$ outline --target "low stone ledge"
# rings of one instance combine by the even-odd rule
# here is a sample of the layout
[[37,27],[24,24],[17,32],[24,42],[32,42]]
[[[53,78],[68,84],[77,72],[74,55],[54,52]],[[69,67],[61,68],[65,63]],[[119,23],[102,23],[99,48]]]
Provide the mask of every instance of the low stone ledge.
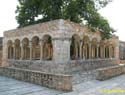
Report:
[[125,64],[125,60],[120,60],[120,64]]
[[118,65],[116,66],[112,66],[104,68],[98,69],[97,70],[97,74],[96,79],[101,81],[112,78],[113,77],[118,76],[125,73],[125,65]]
[[39,71],[48,73],[50,72],[54,74],[69,74],[73,72],[81,71],[85,71],[94,70],[100,68],[111,66],[117,65],[116,63],[117,59],[113,58],[111,59],[107,58],[109,59],[96,59],[80,60],[71,60],[66,63],[60,64],[62,63],[55,63],[52,61],[48,61],[32,60],[8,60],[9,66],[10,67],[23,69],[27,69]]
[[36,84],[50,88],[53,88],[59,90],[67,91],[71,91],[72,89],[72,76],[68,75],[60,74],[54,74],[48,73],[37,71],[22,69],[17,68],[5,67],[0,67],[0,75],[1,75],[13,78],[24,81]]

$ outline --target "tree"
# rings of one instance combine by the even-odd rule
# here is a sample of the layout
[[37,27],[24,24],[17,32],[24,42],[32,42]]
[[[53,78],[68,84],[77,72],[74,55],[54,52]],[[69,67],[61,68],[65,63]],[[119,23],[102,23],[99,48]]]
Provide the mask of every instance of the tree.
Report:
[[82,23],[86,22],[85,24],[93,31],[101,30],[99,31],[102,32],[102,38],[110,38],[112,31],[110,30],[113,30],[110,26],[107,20],[98,13],[98,10],[106,6],[112,0],[18,0],[19,2],[19,6],[18,4],[16,12],[17,14],[16,18],[18,23],[19,23],[19,27],[22,27],[38,23],[43,22],[44,22],[57,19],[63,19],[67,20],[67,19],[74,22],[78,23]]

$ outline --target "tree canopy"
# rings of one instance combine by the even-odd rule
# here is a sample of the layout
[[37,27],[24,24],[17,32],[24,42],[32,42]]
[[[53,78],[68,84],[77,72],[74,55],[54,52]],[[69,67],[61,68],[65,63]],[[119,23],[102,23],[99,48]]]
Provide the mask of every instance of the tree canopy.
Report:
[[98,13],[98,10],[104,7],[110,2],[113,0],[17,0],[19,1],[19,5],[17,7],[16,14],[17,14],[16,18],[18,23],[19,23],[19,27],[22,27],[38,23],[43,22],[44,22],[57,19],[63,19],[67,20],[67,19],[76,23],[83,23],[89,27],[93,31],[97,31],[98,29],[101,33],[102,31],[102,38],[110,38],[111,35],[113,30],[110,26],[107,20]]

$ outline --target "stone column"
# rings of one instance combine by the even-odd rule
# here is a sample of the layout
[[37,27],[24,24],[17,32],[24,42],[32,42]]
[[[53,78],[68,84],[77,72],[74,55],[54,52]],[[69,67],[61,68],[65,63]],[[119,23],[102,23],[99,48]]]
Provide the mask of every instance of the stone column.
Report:
[[117,63],[120,63],[119,56],[119,39],[120,38],[116,37],[115,42],[115,59],[117,59]]
[[112,46],[111,50],[112,48],[112,53],[111,57],[113,58],[114,48]]
[[40,46],[40,60],[43,60],[43,40],[40,40],[39,44]]
[[111,58],[111,46],[109,46],[109,58]]
[[21,59],[20,57],[21,61],[24,57],[24,50],[22,42],[20,45],[21,49]]
[[[115,46],[113,46],[113,53],[112,58],[115,58]],[[124,54],[125,54],[125,52],[123,52]],[[120,52],[120,51],[119,50],[119,52]],[[124,57],[124,59],[125,59],[125,58]],[[125,55],[124,55],[124,56],[125,56]]]
[[104,44],[103,51],[103,58],[105,58],[105,46]]
[[84,41],[80,40],[80,48],[79,52],[80,56],[80,59],[82,59],[82,48],[83,42]]
[[96,47],[97,53],[96,58],[99,58],[99,44],[97,44],[97,49]]
[[87,44],[85,44],[85,58],[86,60],[88,55],[87,52]]
[[103,44],[100,49],[101,51],[101,58],[104,58],[104,51],[103,47],[104,49]]
[[113,58],[113,47],[111,45],[110,50],[110,55],[111,53],[110,57]]
[[102,60],[102,45],[100,45],[100,57]]
[[90,60],[92,55],[91,48],[91,43],[90,41],[89,48],[89,58]]
[[32,41],[29,41],[30,53],[30,60],[32,60]]
[[79,54],[78,49],[77,42],[75,40],[75,57],[77,60],[78,56],[78,52]]
[[15,59],[16,55],[16,51],[14,43],[13,45],[13,59]]
[[2,66],[8,66],[9,65],[8,58],[8,44],[7,46],[6,38],[4,38],[3,41],[3,46],[2,59]]
[[119,59],[119,46],[117,44],[115,47],[115,58]]
[[12,53],[11,55],[12,51],[12,47],[7,47],[9,48],[8,51],[8,58],[11,59],[12,59]]

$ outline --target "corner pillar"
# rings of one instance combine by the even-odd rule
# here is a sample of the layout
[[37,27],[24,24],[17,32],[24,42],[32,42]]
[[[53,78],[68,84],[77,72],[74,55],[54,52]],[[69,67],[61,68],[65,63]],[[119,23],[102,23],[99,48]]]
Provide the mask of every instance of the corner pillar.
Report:
[[65,63],[69,62],[70,58],[70,38],[54,38],[52,39],[53,49],[53,59],[52,60],[56,63]]

